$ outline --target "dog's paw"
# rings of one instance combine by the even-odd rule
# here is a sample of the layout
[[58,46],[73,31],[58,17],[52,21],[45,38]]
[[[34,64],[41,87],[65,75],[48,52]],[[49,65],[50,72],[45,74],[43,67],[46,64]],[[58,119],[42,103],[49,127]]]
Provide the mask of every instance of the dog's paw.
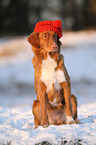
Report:
[[50,125],[47,123],[46,124],[42,124],[43,127],[46,128]]
[[44,128],[47,128],[49,125],[48,121],[42,121],[41,124]]
[[33,128],[36,129],[40,126],[38,125]]
[[73,118],[71,117],[73,116],[66,116],[66,124],[75,124],[75,122]]
[[45,128],[49,127],[49,125],[41,125]]
[[82,124],[80,121],[80,120],[75,119],[75,122],[78,124]]

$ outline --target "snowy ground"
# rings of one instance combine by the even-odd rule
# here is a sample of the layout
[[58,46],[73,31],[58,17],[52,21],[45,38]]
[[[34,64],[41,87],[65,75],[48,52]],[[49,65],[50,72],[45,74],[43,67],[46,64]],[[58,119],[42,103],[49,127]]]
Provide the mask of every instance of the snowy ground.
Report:
[[83,32],[78,32],[74,33],[70,32],[65,34],[61,40],[63,44],[62,48],[62,52],[65,57],[65,62],[68,71],[71,78],[72,89],[72,93],[76,95],[78,100],[78,117],[82,124],[64,125],[56,126],[52,126],[52,125],[47,128],[40,127],[34,130],[34,118],[31,112],[32,104],[33,101],[36,97],[34,89],[34,72],[33,67],[31,61],[33,54],[31,51],[31,46],[27,42],[25,37],[8,38],[4,38],[0,39],[0,145],[8,144],[17,145],[32,145],[40,143],[46,141],[47,144],[58,145],[69,144],[69,145],[73,144],[94,145],[96,144],[96,31],[85,31],[87,32],[81,31]]

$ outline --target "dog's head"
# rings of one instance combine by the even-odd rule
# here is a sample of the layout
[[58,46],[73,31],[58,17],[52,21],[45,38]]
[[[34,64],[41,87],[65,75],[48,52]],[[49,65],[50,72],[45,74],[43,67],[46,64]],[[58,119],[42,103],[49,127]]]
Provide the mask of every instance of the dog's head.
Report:
[[59,41],[59,37],[57,35],[54,31],[45,31],[43,32],[35,32],[31,33],[31,35],[27,38],[29,39],[27,39],[30,44],[36,49],[41,48],[39,49],[43,49],[46,53],[54,52],[58,52],[59,53],[60,52],[60,48],[61,42]]

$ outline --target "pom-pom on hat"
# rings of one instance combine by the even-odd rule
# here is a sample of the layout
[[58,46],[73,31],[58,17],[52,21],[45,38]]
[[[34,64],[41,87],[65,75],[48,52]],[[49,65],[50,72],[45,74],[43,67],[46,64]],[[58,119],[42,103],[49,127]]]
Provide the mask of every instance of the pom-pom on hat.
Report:
[[61,21],[60,20],[50,21],[51,20],[47,20],[45,21],[39,21],[36,25],[34,29],[34,32],[41,32],[48,31],[52,31],[56,32],[59,38],[63,37],[62,36],[62,35]]

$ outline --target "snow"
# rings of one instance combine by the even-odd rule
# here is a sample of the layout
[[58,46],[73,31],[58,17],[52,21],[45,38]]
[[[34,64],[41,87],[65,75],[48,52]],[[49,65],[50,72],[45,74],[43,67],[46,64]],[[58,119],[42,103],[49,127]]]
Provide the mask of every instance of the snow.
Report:
[[36,100],[36,95],[34,89],[34,70],[31,62],[33,55],[31,50],[31,46],[26,42],[26,37],[6,38],[0,38],[0,145],[8,144],[15,145],[33,145],[42,143],[46,142],[46,144],[52,144],[52,145],[56,144],[60,145],[62,144],[71,145],[75,144],[92,145],[96,145],[96,31],[83,31],[79,32],[74,32],[76,33],[70,32],[65,33],[61,40],[63,44],[62,47],[62,54],[64,55],[66,67],[71,78],[72,89],[72,93],[76,95],[78,102],[78,117],[80,121],[80,124],[64,125],[60,125],[58,126],[52,125],[46,128],[40,126],[36,129],[34,129],[34,117],[32,113],[32,103],[35,98]]
[[78,113],[80,121],[81,124],[64,125],[54,126],[56,125],[51,125],[47,128],[42,128],[44,127],[40,126],[36,129],[34,129],[34,117],[31,112],[31,108],[30,107],[16,108],[8,108],[0,107],[0,143],[3,144],[11,143],[13,145],[17,145],[21,144],[21,145],[25,144],[32,145],[40,143],[44,141],[46,141],[50,143],[51,144],[61,144],[61,142],[67,142],[68,145],[78,142],[82,144],[92,145],[96,143],[96,102],[95,102],[91,104],[81,105],[78,110]]

